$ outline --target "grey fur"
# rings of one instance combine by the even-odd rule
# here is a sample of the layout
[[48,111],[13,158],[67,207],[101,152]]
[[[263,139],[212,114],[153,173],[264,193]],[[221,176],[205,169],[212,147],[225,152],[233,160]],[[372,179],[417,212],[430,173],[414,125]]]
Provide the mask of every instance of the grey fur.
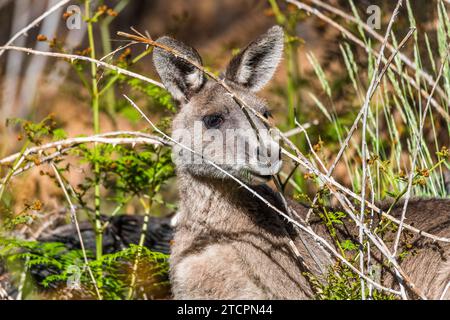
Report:
[[255,92],[259,91],[262,87],[266,85],[272,77],[282,57],[284,42],[284,32],[282,28],[278,26],[274,26],[256,40],[251,43],[240,53],[232,59],[229,66],[226,71],[226,78],[231,81],[243,87]]
[[[175,56],[160,48],[156,47],[155,46],[153,58],[154,64],[165,86],[172,95],[177,101],[182,103],[189,99],[192,95],[196,93],[201,89],[205,82],[205,77],[202,72],[184,60],[175,57]],[[191,60],[201,65],[202,61],[200,56],[196,50],[172,38],[165,36],[157,40],[157,43],[167,46],[175,50]]]
[[[304,271],[321,276],[334,261],[310,236],[293,228],[257,198],[214,167],[206,163],[192,164],[181,160],[182,148],[175,147],[174,158],[177,168],[180,198],[180,207],[170,261],[171,267],[170,272],[174,299],[314,299],[313,289]],[[192,131],[195,121],[201,121],[205,115],[222,114],[224,121],[219,130],[224,131],[228,128],[249,128],[250,124],[241,109],[219,84],[205,79],[193,69],[161,50],[155,49],[154,56],[155,66],[164,83],[180,104],[180,110],[173,122],[173,131],[182,130]],[[225,74],[226,81],[247,104],[263,113],[267,108],[265,102],[253,94],[269,80],[276,68],[282,53],[283,34],[281,27],[274,27],[250,45],[237,57],[233,59]],[[418,247],[417,254],[408,256],[402,262],[402,266],[416,284],[431,298],[438,298],[446,284],[450,279],[449,244],[432,242],[416,234],[412,239]],[[425,231],[446,237],[450,237],[450,200],[412,200],[408,208],[406,221]],[[285,210],[280,197],[269,188],[258,174],[258,169],[229,164],[222,167],[246,183],[280,210]],[[158,41],[177,48],[197,61],[201,61],[196,51],[172,39],[164,37]],[[305,217],[308,208],[288,200],[300,217]],[[329,240],[323,224],[313,221],[313,230]],[[264,141],[253,140],[248,147],[255,148],[275,142],[268,139]],[[192,138],[182,135],[173,138],[189,146]],[[357,231],[342,230],[340,235],[347,238],[357,235]],[[202,153],[213,161],[215,156],[207,146]],[[394,278],[387,272],[383,277],[383,283],[391,284]],[[265,128],[261,120],[251,116],[257,128]],[[393,214],[397,216],[401,215],[401,205],[394,207]],[[295,243],[297,253],[290,244],[291,238]],[[225,149],[230,154],[236,153],[236,149]],[[193,86],[192,78],[199,80]]]

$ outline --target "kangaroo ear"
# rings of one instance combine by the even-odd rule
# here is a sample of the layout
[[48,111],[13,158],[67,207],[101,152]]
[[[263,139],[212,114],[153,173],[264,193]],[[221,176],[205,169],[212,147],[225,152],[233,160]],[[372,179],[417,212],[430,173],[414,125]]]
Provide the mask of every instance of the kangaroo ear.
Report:
[[256,40],[251,43],[240,53],[232,59],[226,71],[225,75],[226,79],[245,87],[252,91],[259,91],[271,79],[282,57],[284,44],[284,30],[279,26],[274,26]]
[[[157,71],[165,87],[178,102],[183,103],[187,101],[202,88],[206,80],[204,73],[182,58],[179,58],[163,49],[156,47],[155,46],[153,54],[153,61]],[[196,50],[188,46],[183,43],[169,37],[161,37],[155,42],[168,47],[196,63],[202,66],[202,61],[200,56]]]

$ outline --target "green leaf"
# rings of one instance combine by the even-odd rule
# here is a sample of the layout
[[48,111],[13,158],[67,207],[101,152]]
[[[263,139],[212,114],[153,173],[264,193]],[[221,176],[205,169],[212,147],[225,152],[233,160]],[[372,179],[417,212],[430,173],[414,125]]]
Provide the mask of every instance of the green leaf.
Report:
[[125,106],[120,112],[120,114],[133,123],[136,123],[141,120],[141,116],[140,114],[134,107],[130,106]]
[[60,140],[67,139],[67,134],[63,129],[59,128],[53,131],[53,138],[55,141]]
[[344,250],[349,251],[350,251],[358,249],[358,246],[352,242],[353,241],[346,239],[348,240],[341,241],[341,246]]

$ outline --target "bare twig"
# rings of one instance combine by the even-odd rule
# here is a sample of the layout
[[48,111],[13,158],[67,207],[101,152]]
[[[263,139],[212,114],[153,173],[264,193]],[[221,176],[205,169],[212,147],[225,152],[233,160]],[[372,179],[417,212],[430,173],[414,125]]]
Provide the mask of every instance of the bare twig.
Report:
[[28,142],[26,142],[22,148],[22,149],[19,155],[14,162],[14,163],[4,179],[3,180],[2,184],[0,186],[0,200],[1,200],[6,189],[7,185],[9,181],[14,175],[21,165],[24,160],[25,160],[24,153],[28,144]]
[[[384,212],[374,205],[365,200],[347,188],[338,183],[330,176],[323,174],[313,166],[309,162],[301,153],[295,145],[277,128],[272,126],[270,122],[259,113],[252,108],[236,95],[223,80],[218,79],[215,75],[208,71],[200,65],[182,54],[171,48],[139,35],[133,35],[122,32],[118,32],[118,35],[143,43],[158,47],[189,63],[201,71],[222,86],[238,104],[243,109],[245,108],[251,111],[257,117],[266,124],[270,125],[283,140],[296,154],[297,157],[282,147],[282,153],[295,162],[306,168],[315,174],[321,179],[323,183],[330,187],[331,192],[336,192],[334,188],[352,197],[360,202],[365,201],[368,206],[376,212],[394,222],[399,223],[397,219]],[[450,242],[450,239],[435,236],[417,229],[411,226],[404,227],[412,231],[435,240],[446,242]],[[387,67],[385,67],[376,82],[378,85],[382,77],[387,70]],[[410,31],[401,44],[403,46],[409,38],[413,31]],[[387,60],[387,64],[390,64],[395,57],[395,53]],[[356,122],[360,120],[359,116]],[[401,47],[400,45],[396,53]],[[362,112],[360,112],[360,116],[362,116]]]
[[[225,89],[241,108],[243,110],[247,109],[253,112],[253,114],[265,123],[269,122],[251,107],[250,107],[231,90],[224,81],[218,79],[200,65],[175,50],[164,45],[159,44],[151,39],[144,38],[139,35],[132,35],[124,33],[119,33],[119,35],[127,37],[134,40],[156,46],[174,55],[175,57],[183,59],[207,75],[221,85]],[[408,286],[415,294],[423,299],[426,299],[426,297],[403,271],[396,261],[394,256],[392,256],[386,246],[381,240],[377,242],[377,237],[372,235],[371,231],[366,229],[349,211],[348,213],[359,227],[364,228],[364,231],[381,252],[385,255],[394,267],[401,286],[406,283]],[[301,153],[296,146],[275,127],[273,130],[275,130],[283,140],[297,155],[297,158],[282,148],[283,154],[288,154],[293,160],[312,171],[322,179],[324,183],[329,182],[333,182],[330,178],[326,179],[322,173],[309,163],[309,162]],[[330,189],[336,196],[339,200],[341,197],[339,194],[335,192],[333,187],[331,185]],[[405,298],[404,289],[400,293],[404,299]],[[410,32],[405,41],[408,39],[412,32]],[[381,76],[384,74],[385,70],[383,70]],[[360,201],[365,201],[365,199],[361,199]],[[343,262],[347,264],[348,260]],[[349,192],[355,196],[353,192]],[[337,253],[335,250],[333,254]],[[361,276],[360,272],[357,274]],[[363,276],[365,280],[367,277]],[[357,268],[352,268],[353,270]]]
[[55,165],[51,162],[51,166],[54,172],[60,186],[63,191],[70,208],[71,218],[76,228],[77,234],[79,239],[82,252],[84,261],[96,292],[98,299],[102,301],[102,297],[97,285],[97,283],[90,267],[85,248],[83,239],[81,233],[76,212],[76,209],[72,202],[59,172]]
[[[377,40],[381,42],[384,40],[382,35],[376,32],[376,30],[365,23],[361,20],[335,7],[320,0],[312,0],[312,2],[318,6],[323,8],[328,11],[341,17],[346,20],[350,21],[362,27],[367,33],[371,35]],[[420,74],[420,76],[424,78],[428,84],[432,87],[435,85],[435,81],[432,76],[421,68],[417,66],[415,62],[411,61],[404,53],[399,52],[398,55],[402,62],[412,69]],[[447,99],[445,92],[438,86],[437,86],[436,90],[443,99]],[[397,49],[388,42],[386,42],[387,48],[393,53]]]
[[389,288],[385,287],[369,278],[363,274],[343,257],[324,239],[315,233],[309,228],[302,225],[274,206],[263,197],[237,178],[223,169],[212,161],[207,159],[202,155],[188,147],[174,140],[163,132],[156,126],[153,123],[132,100],[125,96],[125,97],[130,103],[154,129],[154,130],[173,143],[194,154],[200,157],[209,164],[226,175],[255,196],[270,208],[280,215],[290,223],[299,228],[311,236],[314,240],[320,244],[352,270],[379,289],[395,294],[399,294],[399,292]]
[[403,228],[407,207],[411,196],[411,192],[413,180],[415,174],[416,164],[417,158],[422,146],[421,139],[423,132],[424,127],[427,114],[430,107],[431,99],[436,89],[438,83],[443,74],[444,67],[447,61],[449,53],[448,48],[447,49],[446,56],[442,62],[436,82],[431,91],[430,95],[430,99],[428,99],[425,109],[423,112],[421,121],[419,129],[415,137],[415,149],[413,155],[410,172],[408,179],[408,184],[402,211],[402,213],[398,230],[394,244],[393,254],[396,255],[400,240],[400,238]]
[[88,57],[78,55],[58,53],[52,52],[45,52],[26,48],[11,46],[1,46],[0,50],[10,50],[23,52],[31,54],[46,56],[57,58],[67,59],[73,62],[77,60],[86,61],[86,62],[95,63],[100,67],[108,69],[115,71],[120,74],[122,74],[141,80],[145,82],[150,83],[161,88],[165,87],[159,82],[127,70],[107,63],[99,60]]
[[[369,167],[368,173],[368,177],[370,185],[371,195],[371,202],[373,206],[375,202],[375,200],[374,184],[370,169]],[[372,269],[371,262],[371,247],[369,244],[367,247],[367,260],[366,258],[367,264],[368,276],[372,275],[371,274]],[[369,227],[368,225],[369,230],[372,230],[372,228],[374,220],[374,211],[372,208],[370,216]],[[373,286],[370,284],[368,284],[368,298],[371,299],[373,298]]]
[[[125,144],[134,145],[140,144],[163,145],[170,145],[166,142],[158,137],[139,132],[125,131],[119,131],[86,137],[81,137],[65,139],[26,149],[23,153],[24,158],[34,154],[42,154],[44,150],[55,149],[61,150],[64,148],[72,148],[81,144],[92,143],[99,143],[115,145]],[[21,153],[16,153],[0,160],[0,165],[5,165],[11,163],[21,156]],[[112,138],[115,136],[122,136],[120,135],[135,136],[133,137],[126,137]]]
[[[361,225],[364,225],[365,203],[367,168],[367,143],[366,139],[367,129],[367,118],[371,99],[384,73],[382,73],[378,77],[378,71],[381,66],[382,58],[384,57],[384,53],[392,28],[403,2],[402,0],[398,0],[397,4],[389,21],[388,25],[376,63],[375,67],[375,71],[372,77],[371,82],[367,91],[362,111],[363,115],[362,120],[362,139],[361,143],[362,153],[361,157],[362,161],[361,197],[364,201],[361,202],[360,213],[360,218]],[[363,249],[364,231],[360,227],[359,232],[360,249],[359,252],[361,273],[364,273],[364,253]],[[365,300],[365,285],[363,280],[361,280],[362,299]],[[402,294],[402,298],[406,298],[405,290],[401,282],[399,282]],[[389,64],[386,64],[385,69],[389,68]]]
[[3,287],[0,281],[0,301],[3,300],[13,300],[13,299]]
[[[360,110],[353,123],[348,133],[346,138],[340,148],[334,160],[327,173],[327,177],[331,177],[338,163],[344,154],[354,133],[358,127],[359,122],[363,116],[366,109],[366,101],[370,102],[377,88],[380,84],[383,77],[394,59],[396,55],[406,43],[411,36],[414,29],[411,29],[405,37],[401,42],[396,51],[388,58],[382,71],[377,76],[377,72],[374,73],[375,82],[372,81],[371,86],[367,92],[368,96],[367,96],[363,106]],[[307,223],[312,212],[310,209],[307,215],[306,221]],[[312,206],[314,206],[317,200],[317,194],[313,200]],[[378,70],[379,65],[375,70]],[[381,57],[381,55],[378,56]]]
[[[19,175],[28,170],[37,166],[53,161],[54,159],[62,156],[72,149],[82,144],[91,143],[99,143],[115,145],[130,145],[133,147],[140,144],[147,145],[154,145],[159,146],[171,144],[159,138],[137,132],[126,132],[127,136],[128,135],[135,135],[135,138],[108,138],[108,136],[117,134],[121,135],[125,133],[125,132],[118,132],[116,133],[109,133],[91,137],[74,138],[55,142],[25,150],[25,154],[23,157],[19,154],[15,154],[1,160],[0,161],[0,165],[7,165],[16,159],[20,157],[21,161],[18,166],[15,166],[15,169],[10,171],[10,175],[0,180],[0,191],[3,190],[4,186],[10,178]],[[44,154],[45,151],[50,149],[57,149],[57,151],[49,154]],[[25,160],[28,160],[31,156],[31,159],[23,166],[19,168]],[[37,154],[37,158],[33,156]]]
[[[99,65],[105,68],[110,69],[122,74],[130,76],[163,88],[165,87],[159,82],[154,80],[118,67],[96,60],[81,56],[46,52],[42,52],[30,49],[17,47],[0,47],[0,49],[9,50],[14,50],[24,52],[31,54],[46,55],[58,58],[78,60],[77,59],[90,62],[94,61],[99,63]],[[437,241],[450,242],[450,239],[435,236],[417,229],[406,224],[403,226],[409,230]],[[329,183],[333,184],[341,190],[358,200],[361,201],[357,195],[346,189],[334,181],[329,181]],[[371,208],[375,210],[378,213],[398,224],[398,220],[382,211],[378,208],[370,204]],[[290,153],[292,160],[302,165],[307,164],[302,161],[299,162],[298,157],[292,156]],[[263,122],[267,123],[267,120],[255,111],[255,113]],[[198,66],[197,67],[210,76],[215,76]],[[221,80],[217,80],[221,85],[226,86]],[[284,141],[289,140],[284,136],[282,135]],[[232,97],[236,99],[236,95],[232,94]],[[142,39],[138,40],[142,42]],[[434,99],[432,99],[432,105]]]
[[443,300],[445,297],[450,288],[450,280],[445,287],[440,297],[440,300]]
[[318,120],[314,120],[314,121],[298,125],[299,126],[288,131],[284,132],[284,135],[289,138],[297,135],[303,132],[307,133],[305,131],[313,126],[317,126],[319,123],[319,121]]
[[23,292],[28,271],[28,264],[30,259],[28,255],[25,259],[23,269],[20,274],[18,288],[17,287],[18,292],[16,298],[16,300],[22,300],[23,296]]
[[[4,47],[7,47],[14,43],[14,41],[20,37],[21,36],[27,34],[27,32],[37,25],[47,17],[53,13],[54,12],[58,10],[63,6],[70,2],[72,0],[62,0],[48,10],[46,11],[40,16],[34,20],[29,24],[18,32],[6,43]],[[1,49],[0,47],[0,57],[2,56],[6,49],[2,47]]]
[[304,132],[306,141],[310,150],[310,151],[316,160],[320,165],[322,169],[322,170],[326,171],[326,167],[323,162],[317,154],[317,152],[315,151],[308,134],[305,128],[299,123],[297,119],[295,119],[294,123],[295,121],[296,126]]
[[[300,164],[309,170],[317,174],[323,183],[327,184],[333,192],[337,192],[333,189],[338,189],[339,191],[356,199],[361,199],[358,201],[365,201],[365,200],[339,184],[332,179],[323,174],[309,162],[287,138],[280,132],[280,135],[290,148],[296,152],[297,156],[293,155],[289,152],[283,149],[283,154],[287,155],[292,160]],[[284,213],[270,205],[264,198],[256,194],[257,197],[267,205],[287,219],[287,220],[312,236],[316,241],[320,243],[329,251],[345,264],[353,270],[359,275],[378,288],[383,287],[379,284],[375,284],[373,280],[368,278],[354,267],[343,257],[339,255],[334,248],[323,239],[319,237],[307,227],[303,226],[294,220],[289,218]],[[213,75],[204,70],[204,68],[193,63],[170,48],[164,48],[162,49],[167,50],[178,57],[186,60],[223,86],[233,98],[237,101],[239,105],[255,113],[262,121],[266,122],[264,118],[251,108],[249,107],[240,99],[233,92],[224,82],[218,79]],[[385,256],[386,254],[390,262],[392,262],[395,268],[399,268],[395,261],[390,255],[388,251],[368,230],[364,229],[364,231]],[[139,41],[153,45],[156,43],[152,40],[144,38],[144,40],[137,36],[131,35],[135,41]],[[31,53],[35,53],[33,50],[20,48],[15,48],[19,51],[23,51]],[[61,55],[57,54],[59,57],[66,58],[74,57],[74,55]],[[392,293],[398,294],[400,292],[387,288]],[[358,224],[359,219],[355,219],[356,224],[361,227],[361,224]],[[414,284],[410,284],[410,288],[414,288]],[[243,187],[252,190],[244,184]],[[236,180],[242,184],[237,178],[233,178]],[[406,281],[408,281],[408,277],[404,277]],[[232,179],[233,175],[228,174]],[[74,59],[79,59],[76,55]]]
[[[414,284],[409,276],[405,273],[396,260],[395,256],[392,255],[383,240],[377,235],[372,233],[372,231],[368,229],[366,225],[362,224],[358,218],[352,213],[356,211],[347,199],[341,197],[340,193],[334,193],[336,197],[346,212],[356,224],[358,228],[361,228],[364,232],[364,233],[380,251],[388,260],[392,265],[394,267],[394,271],[401,285],[406,284],[411,291],[416,295],[422,299],[426,300],[427,298],[423,292]],[[405,299],[405,293],[403,289],[400,289],[400,295]]]
[[[286,150],[287,149],[282,148],[282,154],[284,155],[293,161],[306,168],[316,175],[321,179],[323,183],[329,187],[333,194],[337,194],[335,189],[353,198],[359,202],[364,201],[360,196],[342,185],[336,181],[331,177],[324,175],[318,170],[310,165],[307,161],[296,156]],[[439,241],[447,243],[450,243],[450,239],[448,238],[436,236],[414,227],[405,223],[404,228],[420,235],[431,239],[435,241]],[[366,206],[371,209],[378,214],[379,214],[393,222],[399,225],[400,221],[397,219],[366,200]]]
[[[362,48],[367,52],[372,52],[377,58],[379,54],[377,51],[370,48],[362,41],[353,34],[339,24],[322,13],[317,9],[296,0],[285,0],[285,1],[294,5],[298,7],[298,8],[316,16],[320,19],[327,23],[341,32],[348,39],[355,43]],[[390,64],[390,69],[406,80],[410,83],[412,87],[419,91],[424,99],[428,99],[429,95],[415,80],[406,73],[401,71],[394,64]],[[442,117],[448,122],[450,122],[450,116],[444,108],[433,98],[431,100],[431,104]]]

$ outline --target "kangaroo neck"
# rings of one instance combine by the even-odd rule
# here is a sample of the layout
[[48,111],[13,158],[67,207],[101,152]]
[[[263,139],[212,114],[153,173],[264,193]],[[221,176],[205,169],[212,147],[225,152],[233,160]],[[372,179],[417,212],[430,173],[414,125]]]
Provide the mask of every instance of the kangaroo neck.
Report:
[[[179,173],[178,177],[181,208],[181,216],[179,222],[182,225],[186,225],[195,226],[200,229],[206,229],[232,232],[247,231],[251,229],[255,231],[260,228],[270,232],[284,227],[285,223],[281,220],[276,212],[268,207],[265,203],[251,192],[233,181],[226,181],[197,177],[187,173]],[[281,200],[267,185],[262,185],[255,187],[251,187],[255,192],[261,196],[267,201],[279,209],[284,211]]]

